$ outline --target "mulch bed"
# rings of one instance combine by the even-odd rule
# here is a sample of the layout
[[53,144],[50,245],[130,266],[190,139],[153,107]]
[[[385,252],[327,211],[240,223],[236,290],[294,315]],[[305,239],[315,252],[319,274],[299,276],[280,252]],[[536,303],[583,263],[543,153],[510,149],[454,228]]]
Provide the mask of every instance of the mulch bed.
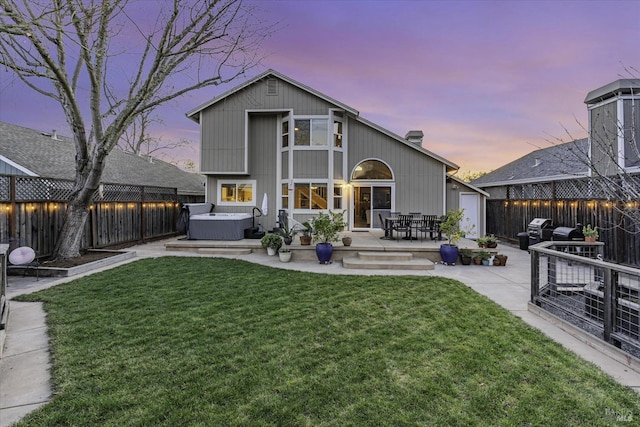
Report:
[[92,262],[111,257],[120,254],[119,252],[92,252],[94,251],[84,253],[79,257],[68,259],[59,260],[53,261],[41,261],[40,266],[43,267],[68,268],[76,267],[82,265]]

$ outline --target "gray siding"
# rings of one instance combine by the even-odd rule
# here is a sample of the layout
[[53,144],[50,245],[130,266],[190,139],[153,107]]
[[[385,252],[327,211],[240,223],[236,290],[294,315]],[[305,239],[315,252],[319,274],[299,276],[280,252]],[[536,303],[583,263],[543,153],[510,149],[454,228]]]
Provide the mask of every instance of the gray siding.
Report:
[[294,174],[293,179],[328,179],[328,150],[298,150],[293,153]]
[[445,175],[442,163],[355,120],[349,120],[349,141],[348,172],[350,173],[357,164],[366,159],[372,158],[379,159],[387,163],[393,171],[395,180],[395,209],[404,212],[417,211],[427,214],[444,214],[444,183]]
[[223,101],[202,112],[201,123],[201,172],[234,173],[244,173],[248,165],[245,165],[245,114],[243,106],[232,99]]
[[3,161],[0,161],[0,175],[26,175],[24,172],[17,168]]
[[639,100],[634,100],[635,106],[632,102],[632,100],[624,100],[623,103],[624,118],[625,164],[626,167],[636,167],[640,166],[640,157],[638,154],[640,151],[640,111]]
[[336,180],[343,180],[348,181],[344,178],[343,173],[343,160],[344,156],[343,152],[337,151],[335,151],[333,155],[333,159],[334,163],[333,164],[333,178]]
[[288,161],[289,157],[289,152],[286,151],[281,153],[281,164],[282,166],[281,179],[288,179],[289,171],[289,165]]
[[327,115],[329,110],[333,105],[279,79],[277,87],[277,95],[267,95],[267,85],[264,79],[218,102],[202,111],[201,124],[201,170],[205,173],[244,173],[245,148],[245,110],[270,110],[281,111],[293,109],[296,115]]
[[608,175],[616,173],[617,149],[618,151],[617,136],[617,109],[616,102],[611,102],[595,108],[591,110],[591,117],[590,130],[592,163],[598,173]]

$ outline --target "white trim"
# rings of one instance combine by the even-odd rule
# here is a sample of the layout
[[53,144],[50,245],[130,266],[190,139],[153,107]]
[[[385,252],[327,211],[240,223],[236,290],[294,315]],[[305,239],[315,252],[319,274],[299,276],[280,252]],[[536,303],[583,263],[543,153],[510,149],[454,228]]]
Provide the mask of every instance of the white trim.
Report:
[[624,120],[624,104],[622,99],[619,96],[617,99],[617,121],[616,125],[617,131],[617,153],[618,157],[617,161],[618,165],[621,170],[626,170],[625,157],[624,130],[625,125]]
[[[348,175],[348,182],[365,182],[369,181],[382,182],[395,182],[395,175],[393,170],[390,166],[386,161],[379,158],[371,157],[360,160],[357,164],[355,164]],[[372,160],[378,161],[384,164],[390,171],[392,176],[390,180],[371,180],[353,179],[353,174],[356,168],[363,163]]]
[[[588,166],[587,177],[592,177],[593,175],[592,167],[593,163],[592,145],[591,136],[591,132],[588,132],[587,144]],[[592,123],[592,111],[589,107],[588,110],[588,128],[591,129]]]
[[[396,183],[388,180],[357,180],[355,181],[351,181],[351,189],[349,197],[348,209],[349,213],[349,229],[352,231],[365,231],[374,229],[373,226],[374,220],[373,215],[370,219],[370,227],[355,227],[354,223],[355,217],[354,211],[355,209],[355,187],[366,187],[371,188],[373,193],[373,187],[389,187],[391,191],[390,198],[391,196],[391,206],[390,210],[391,212],[395,211]],[[371,198],[370,203],[373,202]]]
[[[475,218],[477,222],[474,233],[467,238],[476,238],[485,234],[482,232],[481,215],[481,198],[479,193],[473,192],[468,192],[470,191],[464,192],[462,191],[458,193],[458,207],[462,209],[462,200],[463,196],[475,196],[476,200],[476,211],[477,217]],[[464,217],[462,222],[466,222]]]
[[[258,201],[257,200],[257,180],[253,179],[254,180],[249,179],[245,180],[239,179],[217,179],[217,185],[216,204],[219,206],[257,206]],[[221,200],[221,188],[222,184],[231,184],[237,184],[235,185],[249,183],[252,187],[252,200],[248,202],[227,202]]]
[[490,194],[468,182],[464,181],[463,180],[452,175],[447,175],[447,177],[466,187],[467,187],[475,192],[481,193],[482,194],[488,197],[490,196]]
[[0,155],[0,161],[4,162],[10,166],[19,170],[25,174],[29,176],[33,176],[35,177],[40,176],[27,168],[24,167],[2,155]]
[[443,170],[443,184],[442,189],[443,193],[442,198],[443,202],[442,211],[442,215],[446,215],[447,211],[447,187],[446,182],[448,174],[447,173],[446,165],[443,162],[442,166]]

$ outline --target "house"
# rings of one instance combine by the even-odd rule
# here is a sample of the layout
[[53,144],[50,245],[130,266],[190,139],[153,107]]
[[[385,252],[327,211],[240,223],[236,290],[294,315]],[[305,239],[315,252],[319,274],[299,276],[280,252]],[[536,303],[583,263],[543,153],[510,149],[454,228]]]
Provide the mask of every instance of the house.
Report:
[[[72,139],[58,135],[54,132],[48,133],[11,124],[0,122],[0,174],[35,176],[71,180],[75,178],[75,148]],[[204,180],[202,176],[184,171],[173,165],[157,159],[135,155],[116,148],[108,155],[102,179],[104,183],[137,185],[137,186],[177,188],[178,200],[186,202],[202,201],[204,197]]]
[[268,215],[261,219],[263,227],[275,227],[278,210],[283,210],[300,222],[306,220],[319,212],[328,210],[345,211],[349,230],[363,231],[382,228],[380,219],[395,211],[442,215],[450,208],[473,204],[476,217],[472,219],[479,231],[483,230],[483,196],[487,194],[448,175],[459,168],[456,164],[423,147],[423,131],[412,130],[402,137],[362,117],[356,109],[273,70],[269,70],[186,113],[188,117],[200,125],[200,172],[206,176],[206,198],[221,212],[252,212],[253,208],[262,206],[263,197],[267,199]]
[[537,150],[473,181],[473,185],[489,193],[487,200],[487,231],[501,237],[513,239],[520,232],[524,231],[531,220],[539,217],[551,219],[554,225],[573,226],[580,224],[593,224],[600,228],[600,241],[604,243],[605,259],[636,266],[640,263],[640,222],[638,218],[640,194],[640,88],[640,79],[621,79],[589,92],[585,99],[588,115],[588,138],[581,139]]
[[492,187],[498,187],[510,185],[525,184],[581,178],[589,176],[588,151],[589,146],[587,138],[552,145],[538,149],[472,181],[474,185],[490,193]]

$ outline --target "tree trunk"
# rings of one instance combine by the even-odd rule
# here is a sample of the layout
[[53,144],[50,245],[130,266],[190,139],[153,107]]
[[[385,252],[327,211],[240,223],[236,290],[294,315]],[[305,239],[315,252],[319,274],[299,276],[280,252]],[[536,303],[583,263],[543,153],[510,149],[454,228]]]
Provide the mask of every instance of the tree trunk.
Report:
[[63,226],[58,237],[54,251],[54,258],[59,259],[66,259],[80,256],[80,251],[81,241],[84,231],[84,227],[87,220],[89,211],[87,207],[72,200],[68,205]]

